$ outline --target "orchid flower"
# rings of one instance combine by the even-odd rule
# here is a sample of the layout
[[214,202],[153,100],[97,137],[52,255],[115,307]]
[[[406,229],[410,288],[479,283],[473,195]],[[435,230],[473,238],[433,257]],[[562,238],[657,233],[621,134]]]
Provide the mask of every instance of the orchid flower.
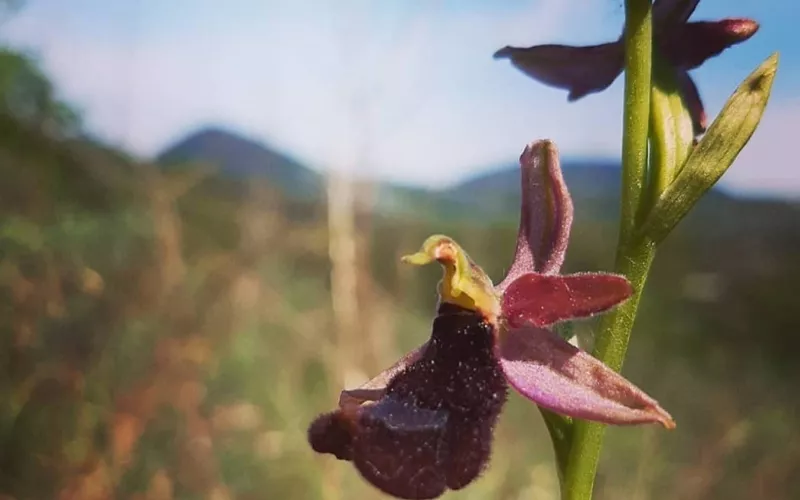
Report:
[[[760,26],[755,21],[743,18],[736,18],[713,21],[689,22],[689,18],[701,0],[656,0],[653,5],[654,43],[657,51],[675,71],[676,79],[686,106],[690,113],[696,135],[703,134],[707,125],[707,119],[698,90],[688,71],[694,69],[731,46],[742,42],[753,36]],[[577,47],[561,45],[541,45],[527,48],[505,47],[495,53],[494,58],[509,58],[516,67],[529,76],[548,85],[569,90],[568,101],[574,101],[589,94],[602,91],[612,84],[624,68],[624,43],[621,35],[617,41],[600,45]]]
[[457,490],[470,484],[488,465],[494,428],[507,397],[508,386],[541,407],[566,416],[618,425],[652,423],[674,428],[673,419],[654,399],[592,356],[567,342],[547,327],[556,323],[601,313],[628,299],[633,290],[625,277],[604,273],[558,274],[565,256],[573,214],[572,202],[562,176],[555,146],[547,140],[527,146],[520,158],[522,186],[521,219],[514,258],[507,275],[497,286],[453,239],[440,235],[428,237],[419,252],[402,259],[417,266],[439,261],[445,272],[439,287],[439,304],[430,339],[358,389],[342,391],[337,410],[321,415],[309,426],[308,437],[312,449],[352,462],[365,479],[389,495],[411,499],[436,498],[448,489]]

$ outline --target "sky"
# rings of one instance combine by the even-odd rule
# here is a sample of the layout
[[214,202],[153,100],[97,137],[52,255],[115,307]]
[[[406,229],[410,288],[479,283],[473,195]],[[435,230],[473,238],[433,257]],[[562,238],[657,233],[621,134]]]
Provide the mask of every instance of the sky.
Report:
[[[322,172],[337,169],[384,180],[431,187],[442,187],[517,159],[525,144],[540,138],[554,139],[563,156],[620,157],[622,77],[606,91],[568,104],[565,91],[547,87],[523,75],[506,61],[494,60],[491,55],[502,46],[530,46],[543,43],[593,44],[617,39],[623,20],[622,0],[509,0],[502,2],[467,0],[130,0],[29,0],[22,10],[0,23],[0,40],[35,54],[63,97],[80,110],[90,133],[145,160],[200,127],[216,124],[260,141]],[[703,0],[691,20],[750,17],[762,23],[753,39],[732,48],[693,72],[710,117],[714,117],[741,80],[773,52],[780,51],[780,65],[772,97],[759,130],[720,183],[727,189],[750,195],[777,195],[800,198],[800,169],[792,148],[800,123],[800,44],[796,33],[797,11],[794,0]]]

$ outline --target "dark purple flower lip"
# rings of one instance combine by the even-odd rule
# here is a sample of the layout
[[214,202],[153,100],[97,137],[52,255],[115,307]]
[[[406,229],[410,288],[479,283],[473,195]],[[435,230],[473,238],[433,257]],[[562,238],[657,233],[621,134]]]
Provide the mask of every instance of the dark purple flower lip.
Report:
[[[653,7],[654,15],[654,43],[660,55],[674,68],[682,96],[691,115],[696,135],[700,135],[706,130],[707,120],[703,104],[696,86],[688,72],[732,46],[748,40],[759,30],[757,21],[745,18],[732,18],[715,21],[688,22],[689,18],[700,0],[656,0]],[[624,69],[624,45],[621,37],[616,41],[594,46],[542,45],[524,48],[507,46],[497,51],[493,56],[498,59],[510,59],[513,65],[527,75],[547,85],[568,90],[568,101],[574,101],[592,93],[600,92],[610,86]]]
[[340,459],[351,461],[364,478],[384,492],[401,498],[420,499],[437,497],[449,489],[458,490],[472,482],[485,468],[489,460],[494,427],[507,396],[507,385],[494,353],[494,326],[474,310],[443,302],[433,323],[431,339],[410,364],[405,364],[379,392],[362,399],[365,394],[349,394],[340,408],[317,418],[310,426],[308,434],[310,444],[316,452],[333,454]]
[[669,429],[676,425],[669,414],[652,398],[598,360],[559,337],[548,326],[601,313],[626,300],[633,293],[630,283],[622,276],[605,273],[558,274],[566,253],[573,212],[571,198],[563,179],[555,146],[547,140],[527,146],[520,159],[523,190],[520,223],[515,255],[506,277],[497,286],[453,239],[438,234],[427,239],[418,253],[403,258],[405,262],[417,265],[439,262],[445,271],[439,286],[439,306],[429,341],[362,386],[342,392],[337,410],[318,417],[309,428],[309,442],[314,450],[353,462],[362,475],[375,486],[396,497],[416,499],[437,497],[448,489],[460,489],[476,479],[488,463],[494,426],[505,402],[508,385],[539,406],[567,416],[619,425],[658,423]]

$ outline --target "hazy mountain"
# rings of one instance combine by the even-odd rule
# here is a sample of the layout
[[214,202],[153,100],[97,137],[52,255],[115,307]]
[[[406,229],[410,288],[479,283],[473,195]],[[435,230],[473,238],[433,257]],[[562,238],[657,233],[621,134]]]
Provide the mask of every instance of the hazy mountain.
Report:
[[[224,177],[245,180],[254,176],[261,176],[268,179],[278,188],[290,196],[321,196],[322,176],[295,160],[261,143],[220,128],[210,127],[193,133],[169,147],[156,158],[165,167],[189,163],[213,164]],[[515,163],[509,163],[489,172],[466,180],[458,185],[439,191],[387,184],[379,185],[375,208],[380,212],[398,215],[434,215],[446,218],[464,216],[464,205],[470,206],[470,217],[503,217],[510,210],[516,210],[519,194],[519,169]],[[618,168],[614,161],[590,159],[566,159],[562,165],[574,198],[593,204],[615,199],[618,188]]]
[[214,165],[223,176],[235,178],[246,179],[256,176],[266,178],[288,195],[306,197],[318,194],[322,183],[320,175],[288,156],[278,152],[261,143],[220,128],[210,127],[193,133],[169,147],[157,156],[157,161],[166,167],[190,163],[200,163]]
[[[261,143],[220,128],[209,127],[191,134],[168,148],[158,156],[158,161],[167,168],[180,164],[199,163],[214,165],[223,177],[245,181],[255,176],[265,177],[277,188],[290,197],[317,198],[323,196],[322,189],[323,177],[297,161]],[[405,217],[421,217],[439,219],[503,219],[516,216],[519,205],[519,167],[514,161],[468,179],[444,190],[434,190],[389,184],[378,184],[375,211],[387,215]],[[610,222],[617,218],[619,185],[619,165],[614,159],[562,158],[562,169],[576,206],[576,217],[587,222]],[[741,200],[714,189],[703,201],[696,211],[720,226],[745,226],[771,225],[776,220],[762,217],[764,205],[784,213],[786,206],[797,207],[779,200]]]

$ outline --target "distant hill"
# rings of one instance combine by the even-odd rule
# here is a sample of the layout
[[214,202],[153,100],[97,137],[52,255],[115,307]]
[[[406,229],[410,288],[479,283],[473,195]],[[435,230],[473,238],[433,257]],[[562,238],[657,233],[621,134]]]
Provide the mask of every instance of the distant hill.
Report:
[[[208,127],[190,134],[158,155],[157,161],[166,168],[193,163],[213,165],[225,177],[244,180],[257,176],[269,179],[279,190],[292,197],[317,197],[322,195],[322,176],[288,156],[276,151],[267,145],[218,127]],[[437,191],[420,188],[383,184],[379,185],[375,209],[379,212],[394,215],[458,218],[464,215],[464,205],[470,206],[469,216],[483,218],[505,217],[510,210],[516,211],[519,194],[519,169],[515,163],[509,163],[489,172],[472,178],[450,188]],[[604,204],[604,200],[614,200],[618,191],[618,167],[614,161],[591,159],[566,159],[562,165],[574,198],[604,212],[615,207],[616,203]]]
[[215,127],[208,127],[193,133],[169,147],[157,156],[157,161],[166,168],[192,163],[200,163],[214,165],[223,176],[246,180],[253,177],[263,177],[271,181],[275,186],[290,196],[308,197],[318,195],[322,186],[322,180],[320,175],[286,155],[278,152],[254,140],[243,137],[233,132]]
[[[191,134],[169,147],[158,156],[157,160],[166,168],[193,163],[209,164],[215,166],[223,177],[244,182],[256,176],[265,178],[287,196],[309,200],[319,199],[324,196],[322,176],[294,159],[259,142],[218,127],[207,127]],[[502,220],[515,217],[519,206],[519,167],[514,161],[490,171],[470,178],[449,188],[439,190],[384,184],[376,186],[375,211],[384,215],[415,218],[459,220]],[[617,216],[619,188],[619,164],[614,160],[590,158],[568,158],[562,158],[562,168],[576,206],[576,218],[588,223],[615,222]],[[783,213],[787,205],[777,200],[753,203],[730,196],[719,190],[714,190],[703,201],[697,211],[716,221],[716,225],[741,226],[746,219],[749,224],[770,224],[768,220],[752,221],[745,207],[774,206]],[[740,216],[731,218],[731,214],[743,207]]]

